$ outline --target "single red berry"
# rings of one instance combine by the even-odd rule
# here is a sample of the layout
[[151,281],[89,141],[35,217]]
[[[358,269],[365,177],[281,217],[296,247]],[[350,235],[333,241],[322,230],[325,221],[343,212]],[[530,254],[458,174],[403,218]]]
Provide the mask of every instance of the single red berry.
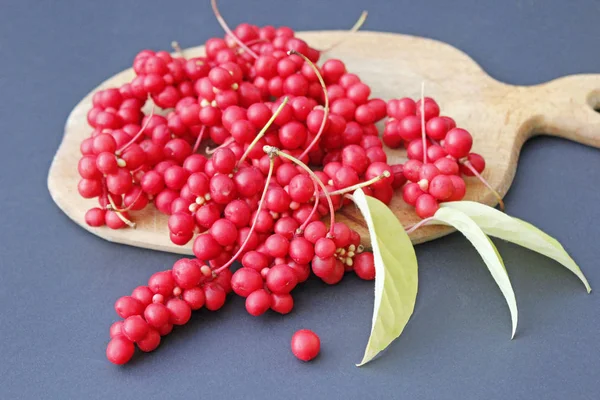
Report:
[[113,363],[118,365],[122,365],[128,362],[132,357],[134,353],[135,349],[134,344],[122,335],[115,337],[111,339],[107,347],[106,351],[106,355],[109,361]]
[[148,323],[139,315],[134,315],[136,316],[131,316],[125,319],[123,323],[122,330],[123,334],[130,340],[133,342],[137,342],[145,337],[149,329]]
[[353,262],[353,269],[358,277],[364,280],[373,280],[375,277],[375,268],[374,257],[373,253],[369,252],[365,252],[355,255]]
[[105,225],[105,218],[106,210],[96,207],[88,210],[85,215],[85,220],[88,225],[94,227],[99,227]]
[[189,305],[192,310],[197,310],[204,306],[205,302],[205,294],[203,288],[199,287],[195,287],[190,289],[184,290],[182,294],[182,299]]
[[326,258],[333,257],[337,249],[337,247],[332,239],[323,237],[318,239],[314,246],[314,252],[318,257],[323,259]]
[[175,286],[175,282],[170,270],[168,271],[164,271],[158,272],[154,274],[149,278],[148,283],[148,287],[156,294],[160,294],[166,297],[171,295]]
[[206,300],[205,305],[208,310],[215,311],[219,309],[224,305],[226,298],[226,293],[224,289],[218,284],[213,282],[208,282],[210,283],[205,284],[204,288]]
[[443,145],[444,149],[448,152],[448,154],[457,159],[461,158],[466,157],[471,149],[473,141],[471,134],[467,131],[463,129],[459,128],[454,128],[449,131],[446,135]]
[[178,286],[182,289],[191,289],[199,284],[203,277],[199,263],[196,259],[192,259],[182,258],[174,263],[172,270],[172,275]]
[[170,313],[170,322],[174,325],[183,325],[188,322],[191,316],[191,309],[189,305],[185,301],[178,298],[170,298],[166,303],[166,307]]
[[144,317],[148,324],[153,327],[158,329],[169,323],[170,319],[170,313],[168,309],[164,305],[160,303],[152,303],[147,306],[144,312]]
[[154,350],[159,346],[161,339],[160,333],[154,329],[149,329],[149,330],[145,337],[141,340],[137,342],[138,348],[145,352],[150,352]]
[[115,301],[115,310],[119,316],[125,319],[131,316],[140,315],[144,312],[144,305],[138,300],[130,296],[124,296]]
[[259,316],[263,314],[271,307],[272,303],[271,295],[265,290],[261,288],[250,293],[247,297],[245,302],[245,306],[248,313],[254,316]]
[[418,197],[415,204],[415,210],[418,216],[424,219],[433,216],[438,209],[439,209],[439,205],[436,199],[432,195],[425,193]]
[[[470,153],[467,157],[468,161],[475,170],[479,173],[483,172],[485,168],[485,159],[480,155],[476,153]],[[468,168],[463,164],[460,169],[463,174],[467,176],[472,176],[476,175]]]
[[282,264],[272,267],[268,272],[266,280],[266,284],[269,290],[274,293],[283,294],[288,293],[293,290],[297,283],[297,278],[293,270],[287,265]]
[[123,322],[121,321],[117,321],[111,325],[110,330],[109,328],[110,337],[113,338],[122,334],[122,328]]
[[152,296],[153,298],[154,294],[150,288],[146,286],[137,286],[132,292],[131,296],[139,301],[145,306],[149,305],[152,301]]
[[262,288],[264,283],[262,278],[259,272],[255,269],[244,267],[237,270],[233,275],[231,279],[231,287],[235,293],[242,297],[247,297],[252,293]]
[[454,189],[453,195],[448,199],[446,200],[451,201],[459,201],[463,199],[465,195],[466,191],[466,185],[464,180],[460,177],[456,175],[450,175],[450,178],[452,181]]
[[312,330],[302,329],[293,334],[291,342],[291,348],[294,355],[299,359],[306,362],[315,358],[320,353],[320,339]]
[[294,304],[293,297],[289,294],[277,294],[273,293],[269,296],[271,296],[271,309],[276,312],[280,314],[288,314],[293,308]]

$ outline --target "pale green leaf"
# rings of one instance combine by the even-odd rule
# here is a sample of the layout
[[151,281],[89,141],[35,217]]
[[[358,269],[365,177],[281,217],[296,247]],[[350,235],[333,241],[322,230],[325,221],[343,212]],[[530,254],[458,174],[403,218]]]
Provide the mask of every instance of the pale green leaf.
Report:
[[353,194],[353,199],[366,221],[370,235],[376,270],[375,283],[375,298],[371,332],[362,361],[356,366],[362,366],[371,360],[401,334],[414,310],[418,286],[418,271],[416,255],[412,244],[402,225],[390,209],[382,202],[372,197],[366,196],[362,190],[358,189]]
[[500,289],[506,300],[511,314],[512,326],[512,332],[511,339],[515,335],[518,319],[518,311],[514,292],[504,264],[496,248],[489,238],[476,223],[466,214],[459,210],[448,207],[442,207],[434,214],[432,223],[440,222],[443,224],[452,226],[462,233],[474,246],[481,256]]
[[589,293],[591,288],[586,278],[578,266],[557,240],[530,224],[517,218],[512,217],[500,211],[488,206],[479,203],[468,201],[443,203],[441,207],[459,210],[468,215],[487,234],[522,246],[551,258],[558,262],[568,269],[582,281]]

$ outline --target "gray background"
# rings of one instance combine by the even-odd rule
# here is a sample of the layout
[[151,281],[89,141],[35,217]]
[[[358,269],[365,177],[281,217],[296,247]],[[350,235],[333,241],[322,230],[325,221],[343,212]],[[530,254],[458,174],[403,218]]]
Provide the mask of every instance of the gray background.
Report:
[[[505,301],[473,248],[458,234],[417,247],[420,270],[420,289],[415,313],[404,334],[379,360],[359,370],[352,365],[361,358],[369,331],[373,297],[371,284],[350,276],[333,288],[312,280],[294,293],[297,305],[292,315],[252,318],[237,297],[217,313],[196,313],[191,323],[167,337],[156,353],[139,357],[122,369],[109,364],[104,355],[109,325],[117,318],[112,307],[115,299],[145,282],[151,273],[171,265],[178,256],[107,243],[74,225],[53,203],[46,189],[46,174],[70,109],[97,83],[129,66],[135,53],[143,48],[164,49],[175,38],[185,46],[198,45],[211,36],[222,35],[206,1],[163,2],[159,1],[2,1],[0,7],[0,224],[0,399],[75,398],[236,398],[577,399],[598,399],[600,364],[600,296],[587,294],[577,279],[554,262],[513,245],[497,243],[511,274],[520,309],[520,323],[516,340],[509,341],[510,321]],[[289,25],[299,30],[346,28],[365,7],[371,12],[364,29],[409,33],[443,40],[467,52],[497,79],[516,84],[534,84],[569,74],[600,71],[600,53],[597,39],[600,4],[597,0],[581,1],[364,1],[352,0],[291,2],[271,0],[239,2],[223,0],[220,7],[232,26],[240,22]],[[529,221],[558,238],[574,256],[595,288],[600,286],[598,233],[600,166],[600,151],[559,139],[537,138],[525,145],[514,184],[505,199],[509,213]],[[312,328],[322,337],[322,355],[309,365],[296,361],[289,351],[289,339],[296,328]]]

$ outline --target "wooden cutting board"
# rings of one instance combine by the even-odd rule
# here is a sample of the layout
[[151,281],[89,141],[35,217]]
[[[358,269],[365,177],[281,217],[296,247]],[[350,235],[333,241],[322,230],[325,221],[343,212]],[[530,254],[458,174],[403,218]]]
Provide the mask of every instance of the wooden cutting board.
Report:
[[[483,175],[502,196],[506,194],[515,174],[520,150],[525,140],[539,133],[562,137],[591,146],[600,147],[600,114],[594,111],[600,104],[600,75],[577,75],[561,78],[544,84],[527,87],[507,85],[491,78],[466,54],[442,42],[413,36],[365,31],[352,34],[340,31],[299,32],[300,37],[316,48],[324,48],[350,34],[346,41],[324,57],[339,58],[345,62],[348,70],[359,75],[372,89],[373,96],[387,100],[406,96],[419,99],[422,81],[426,83],[426,95],[436,99],[444,115],[453,117],[459,126],[471,132],[474,138],[473,150],[486,158],[487,166]],[[131,68],[109,78],[79,102],[68,117],[63,140],[56,154],[49,172],[48,185],[52,198],[67,215],[85,229],[109,241],[176,253],[192,254],[191,243],[183,247],[172,244],[168,236],[167,218],[151,206],[144,210],[131,214],[138,228],[116,230],[88,227],[84,220],[84,214],[91,207],[97,206],[97,201],[82,199],[77,192],[79,149],[80,142],[92,132],[86,121],[86,115],[91,106],[92,93],[99,89],[119,86],[135,77]],[[494,206],[498,203],[493,194],[474,178],[467,178],[467,199]],[[402,201],[401,192],[397,192],[390,206],[405,227],[420,221],[413,209]],[[336,215],[338,220],[347,222],[360,232],[367,241],[368,233],[360,215],[353,206],[347,206]],[[431,226],[416,230],[411,237],[415,244],[435,239],[452,232],[451,227]],[[389,163],[405,160],[404,151],[387,150]],[[203,46],[184,50],[186,57],[204,55]]]

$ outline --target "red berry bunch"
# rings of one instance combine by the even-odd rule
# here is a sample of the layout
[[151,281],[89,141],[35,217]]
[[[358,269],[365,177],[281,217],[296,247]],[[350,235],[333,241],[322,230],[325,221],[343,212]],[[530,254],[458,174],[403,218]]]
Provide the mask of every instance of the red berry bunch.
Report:
[[[448,117],[441,116],[438,104],[429,97],[417,102],[407,98],[387,102],[371,97],[371,89],[340,60],[330,58],[318,67],[319,52],[297,37],[291,28],[241,24],[231,32],[213,4],[215,14],[228,34],[207,40],[205,57],[172,56],[168,52],[143,50],[134,59],[135,78],[121,87],[97,91],[87,118],[93,133],[81,143],[79,195],[87,199],[97,198],[98,205],[87,212],[85,218],[89,226],[117,229],[136,226],[130,217],[151,204],[167,216],[171,242],[181,246],[193,241],[194,259],[181,259],[169,270],[152,275],[147,286],[137,287],[131,295],[120,298],[114,307],[124,320],[113,324],[106,357],[120,365],[131,359],[136,344],[143,352],[155,349],[174,325],[185,325],[194,309],[219,310],[230,290],[245,298],[246,310],[255,317],[270,310],[287,315],[295,306],[291,291],[313,274],[328,284],[337,284],[349,270],[365,281],[375,279],[374,254],[364,251],[359,234],[343,223],[335,223],[335,211],[350,201],[347,195],[358,188],[388,205],[397,189],[423,219],[434,215],[440,201],[461,200],[466,188],[461,175],[479,175],[486,165],[482,157],[471,152],[472,136]],[[383,144],[393,148],[406,146],[408,162],[389,166]],[[375,124],[388,116],[381,140]],[[243,266],[233,273],[229,268],[238,260]],[[152,111],[146,114],[141,111],[151,99]]]
[[116,364],[124,364],[130,360],[134,353],[134,343],[141,351],[148,352],[155,350],[160,343],[161,337],[170,333],[175,325],[184,325],[189,321],[192,311],[204,308],[213,311],[220,309],[226,301],[226,296],[231,290],[229,269],[218,276],[214,276],[210,268],[197,260],[184,258],[177,261],[171,270],[156,273],[149,278],[147,286],[140,286],[134,289],[131,295],[119,298],[115,304],[115,311],[123,320],[114,323],[110,328],[110,341],[106,349],[107,359]]
[[[471,153],[473,139],[470,133],[464,129],[456,127],[456,123],[452,118],[440,115],[440,108],[433,98],[426,97],[416,102],[409,98],[390,100],[387,105],[387,116],[383,137],[384,144],[392,148],[406,146],[408,160],[402,166],[401,170],[404,177],[408,182],[403,188],[403,200],[414,207],[416,212],[422,219],[433,216],[439,207],[438,202],[462,200],[466,191],[466,185],[461,175],[473,176],[482,172],[485,167],[485,160],[479,154]],[[395,171],[400,172],[399,168]]]

